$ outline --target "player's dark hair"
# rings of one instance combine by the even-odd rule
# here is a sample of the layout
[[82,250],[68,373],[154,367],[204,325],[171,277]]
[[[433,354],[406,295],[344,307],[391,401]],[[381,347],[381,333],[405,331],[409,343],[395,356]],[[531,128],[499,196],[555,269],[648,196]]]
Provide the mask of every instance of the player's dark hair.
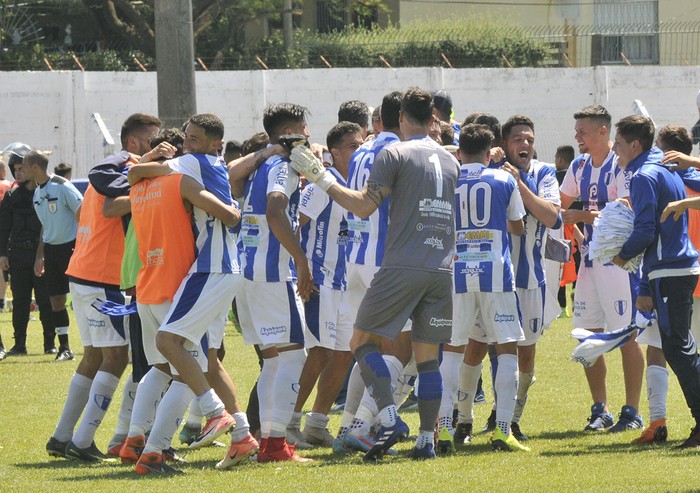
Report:
[[502,139],[500,122],[495,116],[487,113],[478,112],[476,113],[472,113],[467,116],[462,124],[464,126],[471,124],[478,124],[487,125],[493,134],[495,144],[500,144]]
[[399,129],[399,122],[402,99],[403,99],[403,93],[399,91],[393,91],[383,97],[381,108],[381,118],[384,130],[395,130]]
[[556,151],[555,156],[561,156],[564,161],[568,163],[572,162],[575,156],[575,151],[572,145],[563,145],[558,147]]
[[618,121],[615,125],[618,134],[628,143],[638,140],[642,147],[643,151],[650,150],[654,143],[655,129],[653,122],[650,118],[638,115],[630,115]]
[[288,103],[281,103],[268,106],[265,110],[263,116],[263,126],[271,140],[276,141],[283,131],[286,126],[306,121],[306,117],[309,112],[307,108],[296,104]]
[[152,149],[153,149],[162,142],[166,142],[177,148],[175,155],[176,157],[184,155],[183,146],[185,135],[180,129],[174,127],[172,128],[161,129],[156,136],[151,139],[149,143]]
[[331,128],[331,129],[328,133],[326,139],[326,144],[329,150],[333,148],[337,148],[341,143],[344,137],[347,135],[355,133],[361,134],[362,130],[361,126],[359,124],[347,121],[342,121]]
[[264,132],[258,132],[252,136],[243,143],[243,155],[247,155],[265,148],[270,142],[268,135]]
[[243,149],[243,146],[239,141],[233,140],[226,142],[225,147],[224,153],[226,154],[233,153],[242,153]]
[[221,119],[217,115],[205,113],[207,114],[200,114],[192,116],[188,121],[188,123],[203,128],[207,137],[211,139],[223,139],[224,133],[224,125]]
[[693,146],[691,134],[686,128],[680,125],[667,125],[658,130],[658,138],[661,149],[665,152],[672,151],[677,151],[689,155],[691,154]]
[[454,141],[454,129],[450,123],[444,121],[440,121],[441,138],[443,145],[452,145]]
[[372,113],[372,121],[381,121],[381,105],[375,107]]
[[516,115],[511,117],[503,124],[502,129],[502,136],[504,140],[509,137],[514,127],[522,125],[530,128],[534,133],[534,124],[530,118],[526,116],[522,115]]
[[491,149],[494,139],[493,133],[488,126],[481,124],[472,124],[474,123],[463,126],[460,131],[459,142],[459,147],[462,154],[472,156],[481,154]]
[[55,175],[57,175],[65,178],[67,174],[71,173],[72,169],[72,165],[68,163],[62,162],[55,166],[53,171]]
[[124,122],[121,128],[120,138],[122,147],[125,148],[127,144],[128,137],[144,130],[146,127],[154,125],[161,128],[162,121],[155,116],[141,113],[136,113],[129,116]]
[[612,119],[610,114],[606,108],[601,105],[597,104],[586,107],[579,111],[573,114],[575,120],[583,119],[587,118],[606,126],[606,127],[610,128]]
[[358,100],[351,100],[342,103],[339,108],[338,113],[338,122],[342,122],[344,121],[356,123],[362,127],[367,127],[369,124],[369,109],[366,103]]
[[40,151],[33,150],[26,153],[23,159],[23,164],[28,166],[37,165],[45,172],[48,168],[48,163],[49,161],[47,155]]
[[429,125],[433,115],[432,110],[433,106],[431,94],[421,88],[415,87],[408,90],[404,95],[401,104],[401,110],[404,115],[418,125],[425,126]]

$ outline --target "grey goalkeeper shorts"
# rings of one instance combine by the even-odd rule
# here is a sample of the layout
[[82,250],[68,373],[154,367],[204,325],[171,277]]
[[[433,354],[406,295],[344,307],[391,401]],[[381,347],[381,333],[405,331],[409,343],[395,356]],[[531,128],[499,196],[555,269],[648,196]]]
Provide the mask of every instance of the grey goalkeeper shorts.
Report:
[[436,272],[394,268],[381,268],[374,277],[360,305],[355,324],[356,329],[391,339],[397,338],[409,317],[413,320],[412,337],[413,341],[438,344],[450,341],[452,329],[452,275],[448,272]]

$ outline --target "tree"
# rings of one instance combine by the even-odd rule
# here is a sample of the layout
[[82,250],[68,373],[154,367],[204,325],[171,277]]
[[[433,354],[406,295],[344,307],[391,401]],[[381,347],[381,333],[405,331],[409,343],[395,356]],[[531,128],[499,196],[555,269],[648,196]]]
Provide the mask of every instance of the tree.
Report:
[[[202,46],[209,56],[213,56],[215,65],[220,64],[225,53],[242,39],[237,34],[242,32],[246,22],[263,13],[280,10],[282,0],[193,0],[193,26],[195,46],[201,38],[208,42]],[[82,0],[86,7],[92,12],[106,37],[116,39],[152,57],[155,57],[155,33],[153,0]]]

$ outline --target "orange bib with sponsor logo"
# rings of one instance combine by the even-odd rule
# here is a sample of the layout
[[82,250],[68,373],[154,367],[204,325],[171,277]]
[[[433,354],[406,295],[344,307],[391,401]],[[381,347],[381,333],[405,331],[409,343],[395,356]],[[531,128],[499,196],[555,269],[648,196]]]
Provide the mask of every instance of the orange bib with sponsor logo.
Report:
[[130,193],[132,216],[142,266],[138,274],[136,288],[139,302],[146,304],[159,304],[172,299],[195,259],[195,246],[191,212],[187,211],[182,201],[180,190],[182,174],[172,174],[165,176],[143,180],[132,186]]

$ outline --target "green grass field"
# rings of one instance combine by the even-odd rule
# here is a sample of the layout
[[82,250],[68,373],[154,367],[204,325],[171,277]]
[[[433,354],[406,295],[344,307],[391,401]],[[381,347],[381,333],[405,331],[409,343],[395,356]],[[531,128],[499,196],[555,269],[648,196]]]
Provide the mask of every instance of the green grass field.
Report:
[[[76,362],[54,363],[52,357],[42,355],[41,330],[37,321],[30,322],[29,356],[8,358],[0,363],[0,491],[168,491],[305,491],[415,491],[429,488],[439,492],[466,491],[679,491],[700,490],[700,450],[678,451],[671,447],[686,437],[693,424],[675,378],[671,376],[668,409],[670,442],[662,446],[640,447],[629,445],[638,432],[590,435],[582,432],[591,404],[581,365],[568,360],[575,341],[570,337],[570,318],[555,321],[540,343],[537,358],[537,383],[531,388],[529,401],[521,424],[523,431],[531,437],[529,454],[492,452],[486,435],[478,435],[468,448],[438,460],[418,463],[402,457],[387,458],[380,464],[363,464],[360,455],[336,459],[329,449],[320,449],[304,454],[317,460],[309,465],[247,463],[233,470],[222,472],[214,470],[214,464],[223,457],[224,448],[209,448],[188,454],[189,464],[182,467],[187,475],[167,478],[157,477],[137,478],[132,467],[115,464],[88,465],[47,456],[44,447],[55,426]],[[257,361],[253,350],[244,346],[240,336],[230,326],[225,341],[227,349],[225,365],[234,378],[244,402],[258,373]],[[608,391],[611,408],[617,413],[624,402],[619,353],[608,358]],[[113,431],[120,398],[116,399],[97,435],[96,442],[103,451]],[[12,346],[11,314],[3,313],[0,317],[0,329],[7,349]],[[491,404],[476,406],[477,426],[484,424]],[[418,425],[418,412],[402,414],[414,432]],[[74,349],[80,348],[77,330],[72,325],[71,341]],[[331,432],[337,431],[340,415],[334,414],[331,423]],[[641,407],[643,417],[648,418],[647,401],[643,397]],[[400,452],[409,450],[413,443],[398,444]],[[487,387],[487,399],[493,397]]]

